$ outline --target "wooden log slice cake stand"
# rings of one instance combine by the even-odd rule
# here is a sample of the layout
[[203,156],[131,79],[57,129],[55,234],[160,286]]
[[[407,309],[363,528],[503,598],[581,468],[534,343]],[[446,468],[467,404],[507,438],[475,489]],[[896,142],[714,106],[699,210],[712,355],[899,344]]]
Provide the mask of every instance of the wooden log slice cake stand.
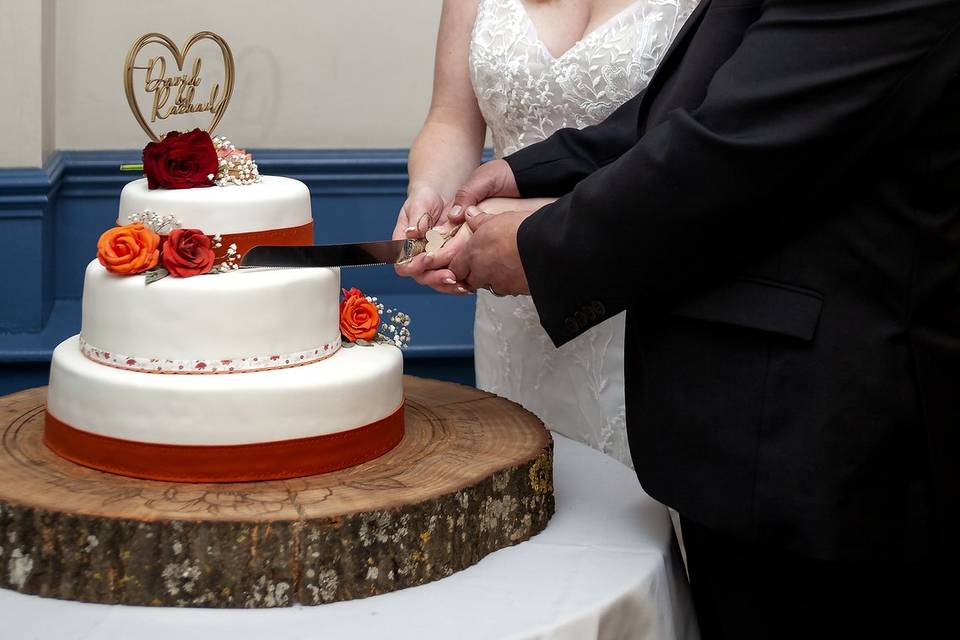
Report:
[[473,564],[492,551],[526,540],[543,529],[553,512],[552,439],[536,418],[513,403],[469,387],[406,376],[406,434],[399,446],[380,458],[346,470],[292,480],[231,484],[180,484],[140,480],[98,472],[63,460],[41,444],[46,388],[31,389],[0,398],[0,586],[25,593],[70,600],[117,604],[213,607],[270,607],[333,602],[383,593],[440,579]]

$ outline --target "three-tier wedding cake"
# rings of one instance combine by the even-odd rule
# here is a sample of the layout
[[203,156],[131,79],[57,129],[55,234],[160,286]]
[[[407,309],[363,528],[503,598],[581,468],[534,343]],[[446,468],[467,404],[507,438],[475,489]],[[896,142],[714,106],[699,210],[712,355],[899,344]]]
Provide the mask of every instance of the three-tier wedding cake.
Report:
[[[252,155],[212,132],[223,115],[233,90],[234,62],[225,40],[211,32],[199,32],[180,50],[164,34],[146,33],[131,46],[125,65],[125,93],[136,120],[151,139],[142,152],[142,177],[122,188],[116,226],[103,232],[84,276],[81,333],[60,344],[53,353],[44,434],[46,446],[68,460],[104,471],[141,478],[190,482],[237,482],[306,476],[352,466],[380,456],[400,442],[404,430],[401,347],[409,340],[408,318],[353,289],[341,290],[339,269],[240,269],[240,257],[255,245],[312,245],[314,237],[310,195],[305,184],[289,178],[261,176]],[[201,57],[185,67],[185,54],[196,43],[215,44],[223,59],[224,83],[203,81]],[[156,132],[150,125],[195,116],[212,118],[206,130]],[[143,114],[135,90],[139,73],[151,107]],[[166,60],[171,55],[178,68],[169,75]],[[146,48],[154,52],[145,62],[137,57]]]
[[[339,269],[238,269],[238,259],[247,248],[259,244],[313,244],[311,204],[307,187],[297,180],[259,175],[249,154],[199,130],[186,134],[171,134],[144,150],[146,178],[132,181],[121,191],[119,224],[101,237],[96,258],[85,269],[81,333],[60,344],[52,355],[45,441],[58,454],[80,464],[123,475],[177,481],[246,481],[310,475],[357,464],[381,455],[399,442],[403,433],[402,355],[394,344],[383,344],[382,323],[398,319],[400,327],[386,326],[397,346],[406,339],[406,318],[351,289],[342,301]],[[189,165],[198,145],[209,145],[216,151],[217,170],[195,178],[204,185],[183,187],[208,159]],[[364,346],[342,348],[346,338]]]

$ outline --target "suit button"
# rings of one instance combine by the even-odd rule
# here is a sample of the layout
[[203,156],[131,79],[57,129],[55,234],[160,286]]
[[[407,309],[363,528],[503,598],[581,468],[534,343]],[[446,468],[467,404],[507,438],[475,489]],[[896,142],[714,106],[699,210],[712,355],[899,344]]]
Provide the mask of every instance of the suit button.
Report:
[[596,314],[601,317],[605,315],[606,311],[604,306],[600,301],[594,301],[591,303],[591,307]]
[[574,313],[574,317],[576,321],[580,326],[584,327],[588,325],[588,320],[586,315],[582,311],[578,311]]
[[576,333],[579,331],[580,327],[578,323],[575,319],[569,317],[565,319],[565,326],[570,333]]
[[592,323],[596,321],[598,317],[598,315],[594,309],[590,306],[584,306],[583,311],[589,321]]

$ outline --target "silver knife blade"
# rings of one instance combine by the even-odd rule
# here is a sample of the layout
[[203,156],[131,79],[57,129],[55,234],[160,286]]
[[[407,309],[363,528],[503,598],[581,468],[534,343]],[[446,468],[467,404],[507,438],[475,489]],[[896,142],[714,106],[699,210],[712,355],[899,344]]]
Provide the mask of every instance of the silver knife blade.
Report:
[[422,239],[402,239],[398,240],[324,245],[288,246],[261,245],[251,248],[241,257],[241,267],[347,267],[382,264],[396,264],[408,261],[424,250],[426,242]]

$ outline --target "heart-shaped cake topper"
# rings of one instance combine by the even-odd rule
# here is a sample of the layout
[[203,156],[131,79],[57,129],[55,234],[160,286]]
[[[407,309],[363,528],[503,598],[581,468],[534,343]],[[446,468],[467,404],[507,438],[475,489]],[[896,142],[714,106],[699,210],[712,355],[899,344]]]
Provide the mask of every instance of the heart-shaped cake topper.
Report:
[[[153,141],[159,141],[161,137],[151,128],[150,123],[184,114],[208,112],[213,116],[206,130],[211,134],[224,115],[233,90],[235,70],[232,52],[223,38],[217,34],[209,31],[202,31],[192,35],[181,50],[169,37],[159,33],[147,33],[132,44],[127,55],[124,72],[124,86],[127,99],[136,120]],[[200,72],[202,68],[202,60],[198,56],[189,70],[185,72],[184,66],[187,55],[192,46],[202,40],[211,40],[218,45],[223,57],[224,75],[223,86],[217,83],[202,88]],[[169,75],[165,56],[152,57],[145,65],[137,65],[137,56],[144,47],[157,43],[167,48],[172,55],[178,72]],[[146,74],[143,86],[145,92],[152,95],[152,103],[147,117],[139,106],[134,89],[134,70],[144,70]],[[199,95],[202,89],[207,95]]]

